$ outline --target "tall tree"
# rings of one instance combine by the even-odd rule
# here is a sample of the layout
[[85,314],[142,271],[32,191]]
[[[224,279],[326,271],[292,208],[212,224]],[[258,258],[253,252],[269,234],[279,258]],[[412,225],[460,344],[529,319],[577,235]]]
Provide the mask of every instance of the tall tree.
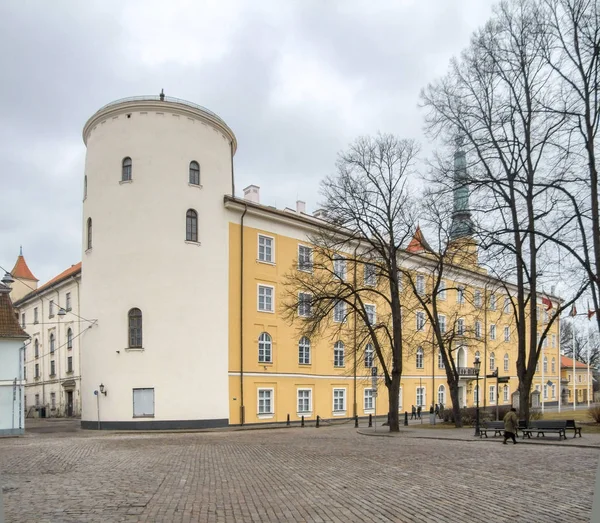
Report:
[[[414,207],[407,181],[414,170],[419,147],[411,140],[404,140],[388,134],[359,138],[338,156],[336,175],[324,179],[321,186],[323,226],[308,237],[312,247],[311,270],[293,270],[286,275],[284,311],[289,321],[297,321],[300,309],[305,311],[299,323],[301,331],[312,335],[346,336],[352,338],[356,363],[358,351],[368,343],[372,346],[388,392],[390,423],[390,431],[399,431],[399,389],[402,370],[403,342],[402,308],[400,300],[400,284],[399,251],[410,236],[414,222]],[[302,302],[310,304],[310,315],[303,308]],[[299,269],[306,261],[299,260]]]

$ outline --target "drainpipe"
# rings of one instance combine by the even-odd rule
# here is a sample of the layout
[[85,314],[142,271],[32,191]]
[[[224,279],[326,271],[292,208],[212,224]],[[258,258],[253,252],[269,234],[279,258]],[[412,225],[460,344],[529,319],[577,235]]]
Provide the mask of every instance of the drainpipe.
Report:
[[233,148],[233,143],[234,142],[230,141],[230,145],[231,165],[231,172],[232,192],[232,196],[235,197],[235,187],[234,174],[234,170],[233,155],[234,157]]
[[[77,353],[79,387],[78,387],[77,391],[79,395],[79,416],[81,416],[81,403],[80,399],[81,395],[80,388],[81,390],[81,359],[80,342],[79,337],[81,334],[81,322],[80,299],[80,282],[74,276],[72,277],[75,282],[77,286],[77,323],[78,321],[77,339],[78,355]],[[76,416],[75,402],[75,398],[73,398],[72,415]],[[72,351],[75,351],[74,347]]]
[[245,418],[244,395],[244,362],[243,358],[244,354],[244,341],[243,323],[244,289],[244,225],[244,218],[247,212],[247,204],[244,204],[244,211],[241,216],[240,225],[241,226],[240,231],[240,401],[240,421],[241,425],[244,425]]

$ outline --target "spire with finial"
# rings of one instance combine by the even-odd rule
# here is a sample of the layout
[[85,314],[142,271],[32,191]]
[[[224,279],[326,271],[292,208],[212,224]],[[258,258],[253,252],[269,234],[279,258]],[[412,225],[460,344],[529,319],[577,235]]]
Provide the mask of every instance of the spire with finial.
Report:
[[470,237],[472,236],[474,228],[469,207],[469,194],[468,181],[466,167],[466,155],[463,146],[464,139],[462,135],[458,134],[455,140],[456,146],[456,151],[454,155],[454,187],[453,192],[454,200],[452,221],[450,233],[451,239],[455,240],[459,238]]
[[159,96],[161,101],[164,101],[165,99],[164,89],[161,89],[161,92]]

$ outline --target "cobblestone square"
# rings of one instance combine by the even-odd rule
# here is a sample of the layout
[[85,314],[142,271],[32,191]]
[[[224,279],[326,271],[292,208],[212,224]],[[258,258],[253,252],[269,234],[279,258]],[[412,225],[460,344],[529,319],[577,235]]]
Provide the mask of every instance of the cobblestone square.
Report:
[[571,441],[558,445],[503,445],[497,440],[450,441],[417,436],[409,430],[397,437],[371,437],[360,434],[349,425],[335,427],[164,434],[118,434],[75,431],[56,434],[30,434],[22,438],[0,439],[0,474],[8,523],[83,522],[340,522],[385,521],[408,522],[580,522],[589,521],[599,448],[579,448]]

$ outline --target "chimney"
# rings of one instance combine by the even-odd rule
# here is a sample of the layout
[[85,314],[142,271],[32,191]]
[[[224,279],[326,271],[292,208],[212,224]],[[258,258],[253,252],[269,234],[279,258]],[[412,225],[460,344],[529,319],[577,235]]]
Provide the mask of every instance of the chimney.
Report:
[[243,189],[244,195],[244,199],[250,201],[254,203],[260,203],[260,199],[259,194],[260,187],[255,185],[249,185],[249,186]]
[[306,203],[303,201],[297,200],[296,203],[296,212],[299,213],[305,213],[306,211]]

